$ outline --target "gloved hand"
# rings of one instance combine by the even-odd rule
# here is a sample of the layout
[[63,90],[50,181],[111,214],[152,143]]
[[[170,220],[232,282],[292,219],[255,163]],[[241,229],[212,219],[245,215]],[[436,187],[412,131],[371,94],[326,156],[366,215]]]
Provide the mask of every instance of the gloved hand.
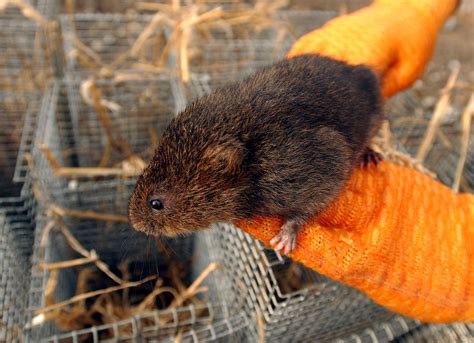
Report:
[[352,64],[364,64],[370,66],[380,76],[384,96],[388,97],[410,86],[422,73],[432,54],[436,41],[437,34],[445,21],[458,5],[457,0],[376,0],[371,5],[353,13],[335,18],[322,27],[303,36],[295,43],[287,56],[292,57],[304,54],[316,53]]
[[[296,249],[289,255],[292,259],[336,280],[343,282],[362,291],[378,303],[398,313],[424,321],[435,322],[474,321],[474,195],[453,193],[449,188],[414,170],[387,162],[381,162],[376,169],[357,169],[343,193],[324,213],[304,226],[298,236]],[[235,224],[270,247],[269,242],[279,231],[283,221],[276,218],[255,218],[250,221],[240,221]]]
[[[378,303],[398,313],[429,322],[474,321],[474,195],[460,195],[417,171],[384,161],[375,169],[357,169],[340,197],[321,215],[304,226],[298,236],[297,248],[289,255],[295,260],[321,273],[361,290]],[[354,13],[336,18],[318,30],[309,33],[297,41],[289,53],[288,57],[311,53],[317,53],[353,64],[367,64],[381,77],[384,95],[388,97],[407,87],[419,77],[432,53],[437,33],[446,19],[457,5],[457,0],[377,0],[372,5]],[[282,223],[278,218],[256,218],[235,224],[269,246],[269,242],[278,232]]]

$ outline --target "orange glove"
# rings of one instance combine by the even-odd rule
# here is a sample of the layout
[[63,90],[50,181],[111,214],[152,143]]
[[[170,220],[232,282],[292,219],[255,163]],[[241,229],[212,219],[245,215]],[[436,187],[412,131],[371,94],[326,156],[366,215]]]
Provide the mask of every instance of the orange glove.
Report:
[[[342,195],[321,215],[305,225],[298,235],[297,248],[289,254],[291,258],[323,274],[361,290],[376,302],[398,313],[424,321],[433,322],[474,321],[474,195],[453,193],[449,188],[414,170],[382,161],[376,169],[357,169]],[[235,224],[269,246],[269,242],[279,231],[283,221],[275,218],[256,218],[250,222],[242,221]]]
[[[431,322],[474,321],[474,195],[459,195],[444,186],[413,170],[385,162],[376,169],[356,170],[345,191],[324,213],[306,225],[298,235],[297,248],[289,255],[295,260],[332,278],[346,283],[364,292],[377,302],[398,313]],[[317,53],[353,64],[365,64],[371,66],[381,77],[384,95],[389,96],[409,86],[422,72],[432,53],[437,33],[444,21],[457,5],[456,0],[378,0],[366,8],[348,15],[337,18],[321,28],[302,37],[289,52],[288,57],[311,53]],[[251,221],[235,223],[241,228],[267,244],[278,233],[282,222],[274,218],[257,218]]]
[[364,64],[369,66],[377,72],[382,81],[383,95],[388,97],[410,86],[422,73],[426,64],[431,57],[436,41],[436,35],[449,15],[453,12],[457,5],[457,0],[377,0],[369,6],[351,14],[341,16],[332,20],[319,29],[306,34],[297,41],[289,52],[287,57],[293,57],[304,54],[316,53],[352,64]]

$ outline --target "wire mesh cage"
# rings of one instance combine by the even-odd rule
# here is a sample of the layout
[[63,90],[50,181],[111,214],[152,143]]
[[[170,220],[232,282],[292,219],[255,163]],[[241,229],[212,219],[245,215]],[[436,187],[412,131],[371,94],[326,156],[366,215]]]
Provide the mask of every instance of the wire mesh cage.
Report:
[[340,14],[336,11],[326,10],[281,10],[275,12],[273,16],[278,20],[285,22],[289,27],[290,32],[294,37],[298,38],[305,34],[309,32],[317,29],[323,25],[330,20],[334,18]]
[[129,198],[137,177],[150,157],[160,135],[175,112],[175,101],[177,96],[173,90],[173,79],[160,77],[155,79],[135,80],[119,83],[105,80],[96,82],[95,91],[101,93],[101,101],[113,106],[113,112],[101,105],[99,109],[86,103],[80,94],[80,85],[74,84],[55,83],[45,100],[46,104],[42,108],[41,118],[33,158],[35,162],[36,178],[45,201],[70,208],[83,209],[119,214],[125,214]]
[[41,25],[24,17],[20,8],[6,5],[0,12],[0,25],[2,29],[0,33],[0,75],[0,118],[3,124],[0,128],[0,144],[2,148],[0,154],[0,197],[10,197],[19,195],[22,186],[13,184],[13,179],[20,182],[22,178],[14,173],[17,163],[23,163],[23,167],[19,166],[18,173],[25,175],[24,160],[22,154],[18,157],[21,144],[21,152],[27,151],[27,137],[22,144],[22,131],[26,120],[35,121],[32,111],[39,103],[42,90],[52,75],[52,69],[51,58],[46,40],[45,31]]
[[209,75],[209,85],[211,90],[225,85],[231,82],[240,80],[245,77],[270,64],[283,58],[291,43],[290,37],[283,33],[283,36],[276,36],[272,38],[254,39],[223,39],[206,42],[201,42],[195,41],[194,45],[195,49],[190,60],[191,67],[190,71],[198,77]]
[[271,64],[283,58],[296,38],[308,32],[321,26],[337,14],[333,11],[308,11],[282,10],[274,12],[271,16],[275,21],[275,25],[252,32],[241,32],[235,37],[233,32],[219,31],[214,32],[216,39],[206,40],[197,38],[191,40],[190,49],[190,70],[192,75],[188,83],[187,92],[188,100],[208,93],[214,89],[236,81],[241,80],[262,68]]
[[246,299],[245,309],[254,324],[251,328],[256,337],[264,337],[266,341],[291,342],[314,340],[320,342],[351,339],[351,336],[358,337],[364,342],[369,340],[374,334],[381,342],[388,337],[396,337],[417,326],[418,322],[403,318],[375,304],[358,291],[328,279],[285,258],[271,250],[265,249],[261,243],[231,225],[220,224],[214,232],[214,246],[218,247],[220,261],[224,265],[238,298]]
[[[61,16],[61,22],[66,60],[67,75],[84,78],[90,75],[108,76],[112,75],[116,78],[127,78],[129,73],[176,73],[178,68],[177,43],[170,38],[175,28],[169,25],[153,24],[155,16],[145,15],[96,14],[77,14],[73,16]],[[256,30],[244,29],[216,22],[207,27],[204,34],[199,30],[194,30],[186,50],[190,72],[201,74],[209,73],[215,75],[216,84],[242,77],[242,71],[249,73],[282,57],[289,47],[291,39],[287,30],[273,27]]]
[[[134,281],[153,273],[166,276],[173,264],[183,265],[189,274],[186,280],[192,279],[210,256],[202,240],[191,236],[175,240],[166,241],[164,251],[171,251],[172,261],[147,237],[128,228],[125,212],[129,196],[137,178],[100,175],[84,176],[84,167],[93,170],[105,159],[111,167],[101,167],[99,174],[105,169],[117,170],[117,163],[123,168],[123,150],[114,151],[112,142],[129,146],[131,153],[145,161],[162,130],[174,114],[175,97],[170,77],[116,83],[108,81],[96,81],[96,87],[102,94],[100,100],[115,104],[117,111],[102,113],[82,100],[77,84],[55,83],[44,98],[33,156],[35,166],[33,175],[41,194],[42,213],[47,213],[50,217],[39,216],[35,235],[34,264],[29,303],[35,309],[72,298],[83,283],[89,269],[77,267],[54,270],[59,263],[86,258],[89,263],[96,258],[114,268],[116,274],[125,261],[130,268],[119,275],[128,274]],[[33,342],[57,334],[52,340],[68,341],[75,337],[87,337],[96,341],[112,338],[134,340],[138,337],[162,340],[170,339],[180,332],[189,341],[203,341],[226,337],[244,326],[245,321],[229,316],[221,296],[226,288],[224,281],[208,281],[210,303],[184,309],[178,306],[162,314],[145,314],[146,311],[132,312],[132,318],[121,322],[91,323],[80,329],[74,326],[79,320],[58,319],[56,324],[34,325],[28,333],[28,339]],[[141,292],[150,293],[156,285],[149,281],[141,287]],[[113,287],[101,277],[98,288]],[[56,282],[55,291],[50,294],[48,289]],[[201,258],[195,254],[196,250],[204,254]],[[99,116],[109,115],[110,122]],[[150,318],[157,318],[158,322],[150,322]],[[80,173],[74,177],[70,170]],[[63,179],[64,173],[72,177]],[[231,299],[231,293],[224,298]],[[236,312],[235,316],[244,316]]]
[[[436,106],[434,97],[427,99],[421,91],[411,90],[398,95],[388,103],[388,109],[392,130],[395,137],[409,154],[415,157],[423,156],[424,164],[427,168],[435,173],[440,181],[451,187],[454,182],[461,155],[463,140],[463,129],[462,118],[468,99],[468,92],[461,90],[453,91],[451,105],[445,111],[444,117],[439,122],[436,128],[432,139],[425,154],[419,155],[424,142],[429,136],[428,132],[433,123],[433,115]],[[463,192],[471,192],[474,188],[474,134],[473,125],[471,124],[470,134],[467,144],[467,153],[459,189]]]
[[[1,122],[0,129],[0,206],[6,214],[6,220],[20,252],[26,255],[31,253],[34,226],[33,222],[35,207],[30,180],[28,174],[25,155],[31,151],[31,144],[35,131],[37,109],[41,100],[42,92],[53,73],[52,57],[47,39],[49,31],[43,25],[25,16],[20,7],[12,3],[3,3],[0,12],[0,52],[0,118]],[[25,6],[37,6],[42,1],[22,2]],[[22,129],[25,125],[32,129],[27,132]]]
[[[155,0],[138,3],[133,0],[124,0],[117,2],[90,0],[83,0],[74,4],[74,13],[100,13],[104,14],[109,13],[113,13],[117,14],[138,11],[155,11],[161,7],[159,7],[153,5],[166,5],[170,6],[173,5],[173,1],[169,0]],[[180,6],[199,5],[207,8],[222,7],[226,9],[246,7],[251,6],[254,1],[230,0],[183,0],[178,2]]]
[[0,56],[0,89],[18,92],[28,92],[42,89],[53,74],[53,68],[51,51],[48,39],[49,30],[44,25],[24,16],[18,7],[8,6],[0,12],[0,25],[2,28],[0,35],[0,49],[2,53]]
[[28,257],[21,253],[24,248],[18,245],[17,232],[11,228],[8,222],[6,213],[2,210],[0,213],[0,341],[5,342],[21,342],[22,338],[22,329],[27,317],[27,296],[29,285],[29,269],[30,265]]
[[67,15],[59,16],[63,34],[64,50],[66,58],[66,67],[67,75],[76,78],[81,77],[85,78],[90,75],[108,76],[115,71],[120,70],[130,71],[134,70],[143,71],[139,64],[153,66],[161,56],[166,41],[164,36],[166,30],[162,25],[156,26],[147,36],[144,40],[137,43],[140,36],[151,22],[154,16],[133,14],[129,15],[115,14],[83,13],[71,16]]
[[17,93],[13,90],[0,91],[0,118],[2,122],[0,129],[0,207],[5,214],[9,227],[13,231],[19,251],[26,255],[30,254],[33,240],[35,205],[34,197],[25,157],[31,150],[31,144],[34,134],[34,130],[23,132],[23,125],[27,124],[34,129],[36,122],[36,106],[39,106],[41,97],[39,92],[23,93]]
[[[61,22],[66,60],[67,75],[84,78],[91,75],[122,78],[131,73],[148,73],[179,72],[181,62],[178,41],[175,35],[178,29],[164,20],[159,25],[160,18],[151,15],[98,13],[80,13],[72,16],[64,15],[60,18]],[[323,24],[336,14],[328,11],[278,11],[261,18],[254,12],[255,20],[266,20],[264,24],[253,24],[249,18],[247,23],[236,25],[223,20],[211,21],[204,26],[192,30],[191,37],[186,44],[186,57],[190,72],[199,75],[210,74],[213,88],[241,78],[283,57],[297,36]]]
[[470,342],[474,341],[474,323],[457,323],[455,324],[439,325],[429,324],[425,324],[415,329],[400,337],[398,340],[401,343],[433,342],[445,343],[458,342]]
[[[213,40],[206,37],[193,37],[190,41],[188,52],[189,58],[190,72],[198,78],[209,77],[208,84],[211,90],[229,83],[240,80],[262,68],[271,64],[283,58],[300,32],[308,30],[303,21],[297,25],[293,19],[300,17],[304,17],[301,13],[288,11],[275,12],[269,16],[271,25],[252,25],[252,21],[241,27],[230,28],[217,26],[212,29]],[[314,21],[312,25],[319,26],[330,18],[325,13],[316,11],[305,14]]]
[[[184,342],[227,341],[237,340],[242,331],[247,325],[247,319],[242,311],[235,307],[227,306],[224,299],[238,303],[230,291],[229,281],[220,269],[215,270],[198,285],[205,288],[206,295],[174,305],[178,291],[184,294],[180,287],[184,287],[200,277],[213,258],[206,233],[175,240],[169,239],[158,244],[140,233],[135,232],[122,224],[100,222],[73,218],[54,219],[43,216],[38,219],[29,304],[31,309],[43,308],[41,319],[31,316],[29,323],[35,324],[26,331],[27,341],[64,342],[88,340],[92,342],[109,341],[143,341],[164,342],[173,341],[178,334]],[[47,310],[48,306],[57,304],[89,291],[117,286],[110,278],[110,272],[130,283],[143,280],[153,274],[159,277],[115,295],[108,304],[108,312],[113,311],[115,316],[107,316],[100,304],[108,296],[103,294],[88,301],[79,302],[56,312]],[[108,266],[108,276],[99,277],[90,271],[97,272],[97,268],[91,269],[89,265],[77,265],[73,268],[53,269],[60,263],[68,260],[77,261],[78,257],[84,256],[87,250]],[[86,321],[82,318],[95,311],[94,315]],[[177,283],[176,278],[180,278],[182,284]],[[71,237],[78,242],[72,244]],[[54,221],[57,227],[49,225]],[[177,286],[175,292],[169,289]],[[54,321],[42,322],[49,319]],[[150,307],[157,310],[150,311]]]

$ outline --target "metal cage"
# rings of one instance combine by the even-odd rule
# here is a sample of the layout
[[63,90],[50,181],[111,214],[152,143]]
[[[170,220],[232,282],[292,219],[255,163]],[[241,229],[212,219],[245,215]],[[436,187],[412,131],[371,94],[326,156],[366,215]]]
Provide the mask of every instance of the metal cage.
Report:
[[[107,111],[106,115],[110,120],[107,125],[101,121],[94,107],[86,103],[79,93],[80,83],[57,83],[48,91],[42,111],[33,156],[35,163],[36,177],[45,201],[58,204],[68,208],[85,209],[108,213],[125,214],[128,201],[136,180],[136,172],[130,176],[116,175],[94,176],[80,175],[65,176],[57,173],[45,154],[45,149],[52,154],[60,166],[68,168],[87,167],[100,167],[102,161],[107,160],[106,167],[121,168],[127,164],[127,155],[116,149],[108,150],[111,138],[123,146],[128,145],[130,153],[141,158],[145,163],[153,152],[153,145],[175,113],[175,101],[178,96],[174,93],[173,79],[163,77],[150,79],[129,81],[118,83],[111,81],[97,81],[97,87],[102,93],[102,99],[115,103],[118,107],[117,111]],[[44,144],[43,152],[38,148]]]
[[[265,337],[266,341],[295,342],[314,340],[320,342],[333,341],[337,339],[350,341],[351,337],[359,337],[361,342],[371,342],[370,339],[374,334],[381,342],[388,337],[396,337],[417,326],[417,322],[399,316],[375,304],[364,295],[354,289],[331,280],[289,260],[266,248],[258,241],[231,225],[221,224],[213,232],[214,245],[219,247],[219,260],[224,264],[238,298],[246,299],[245,309],[253,324],[251,328],[255,336]],[[259,330],[257,323],[260,319],[262,323]]]
[[[166,32],[162,26],[158,27],[147,39],[137,55],[132,57],[130,50],[150,21],[154,16],[133,14],[133,15],[105,13],[80,13],[72,16],[62,14],[59,18],[62,30],[63,45],[66,62],[66,76],[76,78],[85,78],[91,75],[100,76],[107,75],[107,69],[111,72],[111,66],[121,71],[143,71],[134,64],[139,62],[153,64],[164,47],[165,41],[163,36]],[[84,55],[93,61],[88,65],[80,56]]]
[[0,211],[0,341],[5,342],[21,342],[23,337],[22,329],[27,317],[27,295],[29,286],[30,274],[30,262],[28,257],[23,254],[24,249],[18,241],[18,232],[10,226],[7,220],[7,216],[4,211]]
[[[422,106],[422,100],[415,91],[410,90],[396,96],[388,103],[387,110],[389,114],[393,134],[396,139],[410,155],[416,156],[426,134],[432,114],[432,106]],[[428,153],[423,164],[437,175],[437,178],[447,186],[452,186],[455,176],[457,166],[460,156],[462,133],[462,122],[461,117],[464,109],[462,105],[454,103],[441,123]],[[461,181],[460,190],[464,192],[471,192],[474,188],[474,130],[471,129],[468,146],[467,158],[465,163]],[[474,127],[472,123],[470,128]]]
[[[26,331],[26,340],[33,342],[65,342],[87,340],[93,342],[111,341],[172,342],[180,331],[184,342],[231,341],[240,341],[243,329],[247,327],[249,321],[237,304],[242,303],[231,291],[230,281],[222,268],[218,269],[208,276],[202,285],[208,287],[208,291],[199,304],[192,303],[170,309],[158,310],[140,313],[131,318],[105,324],[67,332],[61,331],[53,322],[31,327]],[[186,266],[189,283],[193,281],[209,263],[215,260],[209,241],[209,233],[205,232],[175,240],[171,239],[164,241],[167,253],[157,247],[152,239],[134,231],[125,225],[69,218],[65,218],[64,223],[85,249],[95,251],[102,261],[113,267],[127,260],[133,268],[130,273],[140,279],[148,275],[158,273],[161,277],[169,267],[169,263],[179,262]],[[52,230],[44,245],[44,229],[50,219],[42,215],[38,220],[33,263],[33,270],[28,307],[32,310],[45,306],[44,293],[51,273],[40,267],[43,262],[49,263],[77,257],[60,233]],[[74,295],[81,267],[60,270],[54,298],[55,301],[62,301]],[[147,294],[153,290],[153,285],[148,287]]]
[[429,324],[424,324],[402,336],[398,340],[398,342],[403,343],[434,342],[446,343],[457,342],[466,342],[466,343],[474,341],[474,323],[456,323],[454,324],[439,325]]

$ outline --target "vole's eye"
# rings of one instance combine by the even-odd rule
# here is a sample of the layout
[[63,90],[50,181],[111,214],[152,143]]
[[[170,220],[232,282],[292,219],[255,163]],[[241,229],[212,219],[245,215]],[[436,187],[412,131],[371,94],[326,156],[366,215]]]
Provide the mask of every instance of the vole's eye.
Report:
[[152,209],[157,210],[162,210],[164,207],[163,202],[159,199],[153,199],[149,201],[149,203]]

